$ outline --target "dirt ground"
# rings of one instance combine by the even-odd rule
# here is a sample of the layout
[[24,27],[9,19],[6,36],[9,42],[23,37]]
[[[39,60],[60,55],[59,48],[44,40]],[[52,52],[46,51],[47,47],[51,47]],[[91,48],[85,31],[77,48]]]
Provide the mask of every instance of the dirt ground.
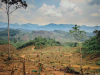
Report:
[[[8,55],[7,54],[6,48],[5,50],[4,50],[2,46],[0,46],[1,52],[3,52],[3,49],[4,51],[3,56],[4,57],[0,56],[0,75],[23,75],[23,73],[24,69],[26,73],[24,74],[29,75],[38,75],[39,72],[40,74],[41,75],[79,75],[77,74],[65,73],[65,72],[60,70],[60,69],[65,68],[65,67],[70,65],[70,67],[74,69],[79,72],[80,72],[80,53],[76,53],[76,51],[78,48],[79,47],[69,48],[65,48],[61,46],[57,46],[49,47],[41,49],[35,50],[34,48],[36,47],[32,46],[29,46],[20,50],[15,50],[15,48],[14,47],[10,47],[13,49],[11,51],[12,59],[13,60],[9,61],[6,60]],[[92,61],[93,60],[88,60],[88,58],[83,58],[82,63],[83,72],[86,73],[87,71],[90,72],[96,72],[95,69],[99,69],[100,67],[96,65],[96,60]],[[40,70],[39,66],[39,63],[42,63],[43,67],[42,66],[42,70],[40,73],[39,68]],[[31,72],[33,71],[38,71],[36,72]],[[23,65],[24,63],[24,67]]]

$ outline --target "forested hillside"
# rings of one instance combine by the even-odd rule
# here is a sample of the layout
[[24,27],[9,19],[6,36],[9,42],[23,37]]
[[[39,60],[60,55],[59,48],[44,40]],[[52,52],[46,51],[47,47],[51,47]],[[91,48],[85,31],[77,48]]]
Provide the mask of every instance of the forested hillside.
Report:
[[94,30],[94,32],[96,35],[90,38],[83,43],[82,51],[84,56],[91,55],[92,53],[92,57],[96,57],[100,56],[100,31],[98,29],[96,33]]
[[[8,39],[8,34],[7,29],[1,29],[0,34],[0,44],[6,44]],[[9,30],[10,34],[9,33],[10,37],[10,41],[15,42],[17,42],[17,39],[14,38],[15,35],[19,34],[20,30],[15,29],[11,29]]]
[[[29,40],[34,40],[36,37],[41,36],[42,38],[53,39],[62,43],[71,42],[76,42],[76,41],[73,36],[68,35],[68,32],[67,32],[60,30],[48,31],[42,30],[36,31],[38,30],[28,31],[30,30],[16,29],[10,29],[10,43],[12,44],[16,47],[17,47],[25,43],[26,42],[31,41]],[[4,31],[4,29],[0,31],[0,44],[6,44],[7,42],[7,40],[8,36],[6,35],[8,35],[7,30],[6,28]],[[87,32],[87,40],[90,36],[91,37],[95,35],[92,33]],[[75,45],[70,43],[70,46],[74,46]],[[84,39],[83,42],[85,39],[84,37]]]

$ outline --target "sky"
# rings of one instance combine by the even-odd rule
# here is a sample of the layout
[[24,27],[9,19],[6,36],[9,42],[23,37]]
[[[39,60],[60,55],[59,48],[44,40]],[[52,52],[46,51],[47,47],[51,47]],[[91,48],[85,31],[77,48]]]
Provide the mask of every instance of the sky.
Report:
[[[79,25],[96,26],[100,26],[100,0],[26,0],[26,1],[28,5],[28,7],[26,9],[22,8],[20,8],[15,11],[11,14],[10,15],[10,23],[27,24],[25,23],[37,24],[41,26],[42,26],[46,25],[50,23],[61,24],[75,24]],[[5,12],[0,8],[0,22],[7,22],[7,17]],[[13,5],[12,8],[9,10],[12,11]]]

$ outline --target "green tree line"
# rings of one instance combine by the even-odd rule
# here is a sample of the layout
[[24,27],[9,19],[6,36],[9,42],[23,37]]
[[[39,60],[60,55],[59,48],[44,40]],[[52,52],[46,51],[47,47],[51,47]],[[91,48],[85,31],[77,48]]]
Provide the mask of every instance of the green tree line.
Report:
[[60,46],[62,44],[60,42],[53,40],[55,39],[52,39],[48,38],[50,39],[44,38],[43,38],[40,36],[37,37],[33,40],[28,41],[30,42],[25,43],[22,45],[18,47],[17,48],[17,49],[21,49],[27,46],[34,45],[35,47],[35,49],[39,49],[44,47],[53,46]]
[[93,33],[97,34],[96,35],[90,38],[84,42],[82,48],[82,53],[85,55],[83,56],[89,55],[93,53],[94,54],[95,54],[97,55],[95,56],[100,55],[100,31],[99,30],[95,30]]

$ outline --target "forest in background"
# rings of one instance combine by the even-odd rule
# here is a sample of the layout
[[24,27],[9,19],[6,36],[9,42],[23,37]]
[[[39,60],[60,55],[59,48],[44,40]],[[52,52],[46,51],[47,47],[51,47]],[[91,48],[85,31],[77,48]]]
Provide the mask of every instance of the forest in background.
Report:
[[[10,29],[10,44],[11,44],[17,48],[18,49],[19,49],[23,48],[27,46],[34,45],[36,49],[42,48],[44,47],[59,46],[70,47],[74,47],[79,46],[79,44],[77,40],[75,40],[74,36],[70,36],[68,33],[68,32],[60,30],[48,31],[43,30],[39,30],[25,31],[24,29],[20,30],[22,29]],[[92,54],[94,57],[94,54],[99,55],[100,51],[99,52],[100,46],[100,41],[99,43],[100,37],[97,36],[100,36],[100,34],[97,35],[97,33],[92,33],[86,32],[86,37],[88,38],[84,38],[80,40],[82,47],[82,53],[84,54],[83,57],[85,57],[87,55]],[[7,39],[8,37],[6,36],[8,36],[7,29],[1,28],[0,31],[0,45],[5,44],[9,43],[7,41]]]
[[[25,43],[31,41],[29,40],[34,40],[35,38],[41,36],[43,38],[50,39],[54,39],[55,41],[59,41],[63,46],[67,46],[74,47],[74,43],[77,42],[73,36],[68,35],[68,32],[60,30],[48,31],[42,30],[40,30],[36,31],[38,30],[26,31],[22,29],[23,30],[19,29],[11,29],[9,30],[10,32],[10,43],[16,47],[17,47]],[[7,34],[7,29],[0,29],[0,44],[6,44],[7,42],[7,40],[8,36],[7,38],[8,32]],[[87,39],[88,39],[93,36],[95,35],[95,34],[87,32],[86,36],[88,37],[83,39],[82,38],[81,42],[86,40]]]

